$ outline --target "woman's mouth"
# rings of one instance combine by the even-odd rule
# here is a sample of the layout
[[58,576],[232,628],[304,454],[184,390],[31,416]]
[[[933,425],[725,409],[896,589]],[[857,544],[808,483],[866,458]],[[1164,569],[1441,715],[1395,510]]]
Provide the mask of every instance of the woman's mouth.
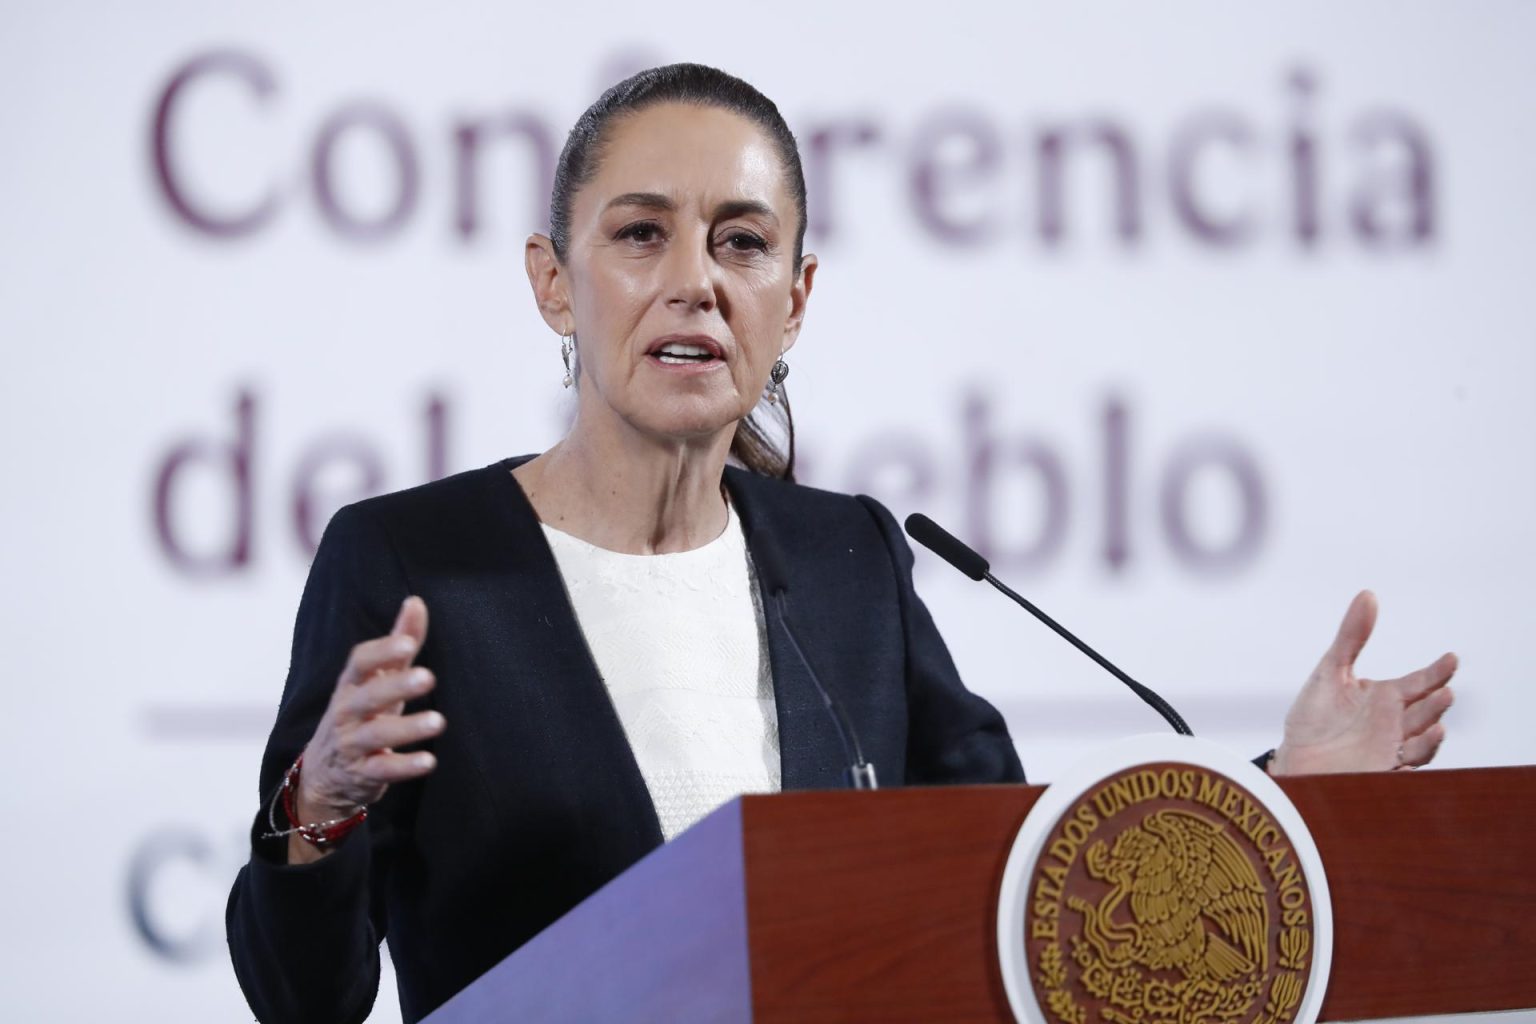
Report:
[[716,355],[705,346],[673,342],[669,342],[657,349],[653,354],[660,362],[669,365],[685,365],[705,363],[716,359]]
[[709,335],[700,334],[688,336],[675,335],[659,339],[649,347],[646,354],[649,359],[662,366],[684,370],[718,367],[725,364],[725,354],[721,345]]

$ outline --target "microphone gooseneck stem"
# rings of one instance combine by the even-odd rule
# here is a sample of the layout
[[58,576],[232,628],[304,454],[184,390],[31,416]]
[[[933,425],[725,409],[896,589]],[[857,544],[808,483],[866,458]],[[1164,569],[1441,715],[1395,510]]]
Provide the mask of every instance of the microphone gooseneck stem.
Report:
[[844,711],[822,683],[802,648],[790,623],[787,608],[787,592],[781,588],[776,595],[776,609],[786,637],[797,657],[801,662],[830,714],[844,752],[845,765],[844,777],[851,789],[874,790],[878,788],[875,766],[865,760],[856,732]]
[[1155,710],[1180,734],[1192,736],[1193,731],[1173,707],[1153,691],[1133,679],[1028,600],[1000,581],[989,570],[984,572],[983,578],[1002,593],[1021,606],[1088,657],[1118,679]]
[[977,581],[985,580],[1119,680],[1156,711],[1181,735],[1193,735],[1192,730],[1171,705],[1149,688],[1137,682],[1026,599],[1004,584],[993,575],[985,558],[920,512],[907,516],[905,527],[909,536],[934,552],[966,576]]

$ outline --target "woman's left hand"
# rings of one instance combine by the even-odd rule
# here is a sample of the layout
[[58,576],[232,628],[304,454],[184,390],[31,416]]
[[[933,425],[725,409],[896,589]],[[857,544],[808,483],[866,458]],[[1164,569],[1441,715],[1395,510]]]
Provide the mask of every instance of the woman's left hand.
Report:
[[1372,592],[1362,591],[1351,603],[1332,645],[1302,689],[1286,716],[1283,741],[1269,765],[1273,775],[1374,771],[1423,766],[1433,758],[1446,733],[1441,719],[1454,698],[1447,684],[1457,668],[1457,656],[1447,653],[1426,667],[1392,680],[1369,680],[1356,677],[1353,664],[1374,628],[1378,605]]

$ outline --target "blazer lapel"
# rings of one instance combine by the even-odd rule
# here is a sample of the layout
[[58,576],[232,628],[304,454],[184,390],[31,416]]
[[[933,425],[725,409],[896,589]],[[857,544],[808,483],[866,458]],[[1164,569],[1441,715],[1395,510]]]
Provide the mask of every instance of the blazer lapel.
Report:
[[[772,597],[759,589],[767,635],[779,733],[782,785],[783,790],[837,788],[843,785],[844,754],[833,720],[805,666],[792,647]],[[724,480],[745,532],[748,548],[754,557],[769,535],[784,535],[771,503],[754,486],[749,472],[728,466]],[[808,575],[792,549],[780,541],[777,546],[788,577],[788,617],[797,624],[813,612],[814,591],[808,586],[797,587]],[[814,646],[805,648],[806,656],[814,662],[817,652]],[[803,646],[807,643],[802,627],[796,630]]]
[[499,595],[488,599],[505,602],[506,621],[513,622],[537,608],[539,641],[528,649],[527,677],[542,681],[545,691],[538,702],[560,727],[570,725],[569,741],[576,749],[572,761],[582,770],[601,773],[596,784],[620,797],[621,804],[634,808],[641,836],[659,846],[663,839],[659,817],[608,690],[583,633],[556,562],[533,509],[510,470],[523,459],[506,459],[500,464],[502,489],[500,496],[510,528],[495,589]]
[[[583,634],[556,563],[533,510],[510,470],[524,459],[508,459],[499,465],[499,502],[506,511],[507,534],[493,587],[484,596],[502,622],[525,620],[530,608],[538,608],[540,640],[527,649],[529,675],[550,681],[540,703],[559,720],[578,724],[569,741],[585,747],[578,758],[605,767],[609,788],[637,810],[636,827],[659,844],[663,839],[656,809],[602,677]],[[844,754],[834,723],[805,666],[792,647],[774,603],[761,591],[778,727],[783,790],[837,788],[843,786]],[[808,658],[814,663],[819,649],[808,640],[803,623],[833,611],[816,607],[815,571],[784,538],[786,531],[772,497],[749,472],[727,466],[724,482],[740,518],[750,553],[765,543],[765,536],[774,536],[789,578],[789,613]]]

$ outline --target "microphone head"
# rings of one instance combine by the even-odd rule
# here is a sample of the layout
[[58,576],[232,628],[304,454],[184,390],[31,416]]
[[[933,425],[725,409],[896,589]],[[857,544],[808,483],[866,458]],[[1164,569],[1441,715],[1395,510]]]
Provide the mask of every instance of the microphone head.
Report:
[[985,558],[921,513],[914,513],[907,517],[904,524],[907,534],[913,539],[938,555],[965,575],[977,581],[983,580],[989,571],[989,564]]

